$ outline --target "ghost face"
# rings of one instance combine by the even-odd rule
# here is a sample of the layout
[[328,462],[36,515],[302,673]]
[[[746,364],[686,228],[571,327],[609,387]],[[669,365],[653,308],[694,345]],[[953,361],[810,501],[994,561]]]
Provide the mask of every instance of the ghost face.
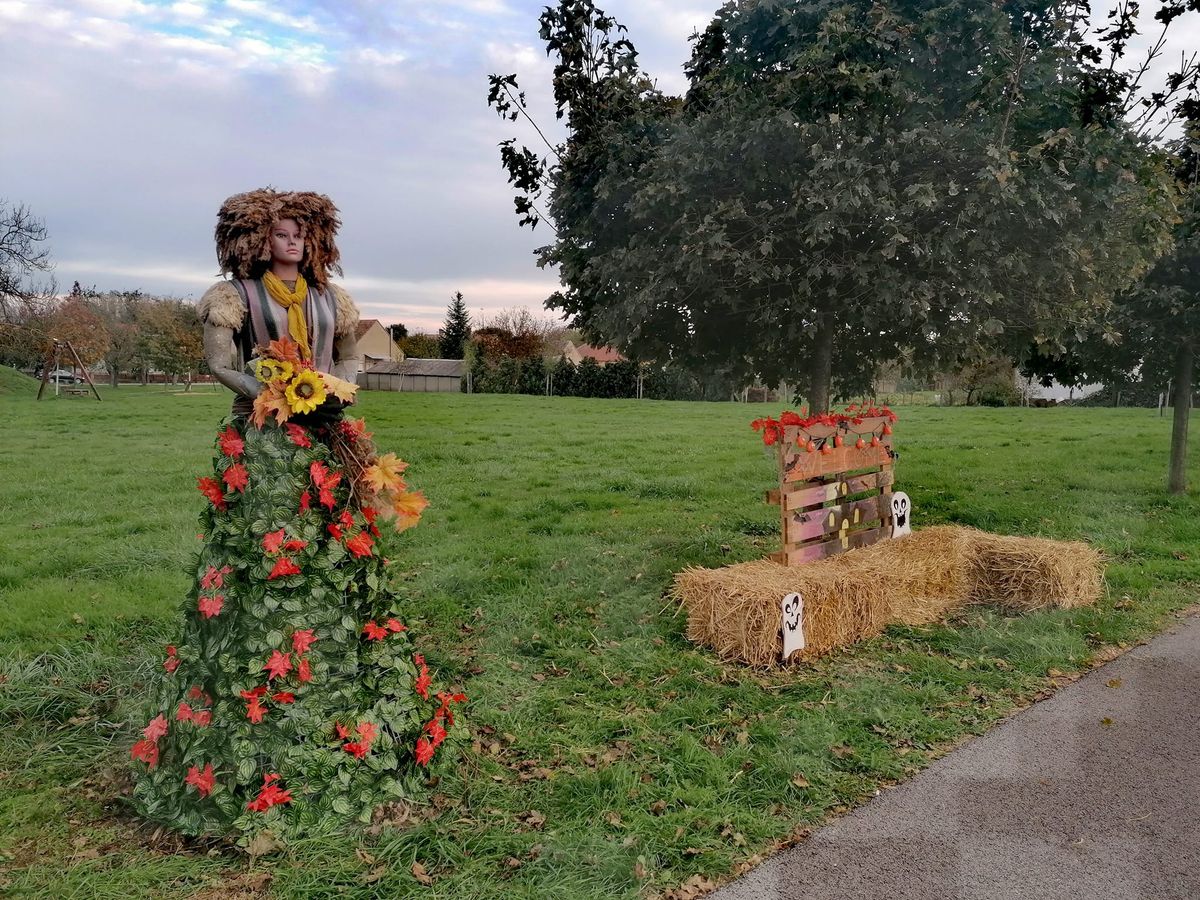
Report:
[[799,594],[791,594],[784,598],[783,605],[783,622],[784,628],[788,631],[795,631],[799,626],[801,615],[801,602]]
[[897,492],[892,495],[891,502],[893,523],[892,538],[911,533],[911,507],[910,500],[907,494],[902,492]]
[[805,649],[805,638],[803,626],[803,597],[798,593],[791,593],[781,598],[782,650],[782,658],[785,663],[794,652]]

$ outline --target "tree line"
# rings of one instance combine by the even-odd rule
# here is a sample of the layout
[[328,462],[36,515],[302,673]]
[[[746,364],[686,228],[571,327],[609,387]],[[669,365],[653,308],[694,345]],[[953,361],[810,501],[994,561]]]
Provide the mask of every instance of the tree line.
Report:
[[[84,366],[91,367],[103,362],[111,386],[117,387],[122,376],[146,383],[152,372],[161,372],[176,380],[204,370],[202,328],[193,303],[176,298],[153,296],[137,291],[100,291],[75,283],[69,294],[60,298],[51,294],[29,295],[10,305],[0,325],[0,363],[37,373],[50,359],[55,341],[70,342]],[[61,354],[58,362],[63,368],[74,369],[74,360]]]

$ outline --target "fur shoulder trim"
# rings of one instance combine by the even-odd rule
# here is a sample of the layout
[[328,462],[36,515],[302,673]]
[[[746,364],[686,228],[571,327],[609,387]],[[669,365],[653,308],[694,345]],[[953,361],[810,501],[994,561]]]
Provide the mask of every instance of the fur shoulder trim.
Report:
[[207,290],[198,303],[197,310],[202,323],[238,330],[242,325],[245,315],[245,308],[240,294],[231,281],[219,281]]
[[358,309],[350,295],[339,285],[330,284],[336,303],[336,314],[335,335],[339,337],[349,334],[353,335],[359,323],[360,315]]

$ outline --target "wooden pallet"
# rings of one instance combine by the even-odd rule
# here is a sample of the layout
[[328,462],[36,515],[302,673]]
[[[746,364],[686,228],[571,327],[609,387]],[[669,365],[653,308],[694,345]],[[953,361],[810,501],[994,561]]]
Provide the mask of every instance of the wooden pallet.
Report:
[[[779,489],[767,492],[766,501],[780,506],[783,547],[769,558],[784,565],[798,565],[836,555],[853,548],[868,546],[890,535],[892,527],[891,498],[894,475],[891,436],[882,434],[885,419],[868,419],[854,428],[858,433],[875,434],[878,443],[856,450],[857,433],[843,434],[843,446],[832,446],[837,429],[829,426],[813,426],[804,430],[789,425],[777,447]],[[829,444],[829,452],[806,450],[808,439],[819,445]]]

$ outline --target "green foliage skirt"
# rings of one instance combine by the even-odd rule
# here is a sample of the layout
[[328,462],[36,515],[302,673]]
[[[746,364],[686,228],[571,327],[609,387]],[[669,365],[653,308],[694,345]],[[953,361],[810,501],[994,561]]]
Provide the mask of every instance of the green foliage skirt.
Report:
[[245,837],[267,828],[278,838],[326,832],[369,820],[380,804],[418,794],[428,765],[465,730],[453,707],[466,697],[433,690],[428,670],[388,591],[373,510],[353,488],[363,471],[354,472],[330,449],[334,433],[362,434],[361,422],[345,421],[328,429],[269,421],[260,429],[234,418],[219,434],[213,476],[197,480],[209,503],[202,516],[204,546],[195,565],[195,582],[184,605],[182,634],[166,651],[148,725],[131,751],[136,770],[135,805],[142,815],[189,834],[232,833]]

